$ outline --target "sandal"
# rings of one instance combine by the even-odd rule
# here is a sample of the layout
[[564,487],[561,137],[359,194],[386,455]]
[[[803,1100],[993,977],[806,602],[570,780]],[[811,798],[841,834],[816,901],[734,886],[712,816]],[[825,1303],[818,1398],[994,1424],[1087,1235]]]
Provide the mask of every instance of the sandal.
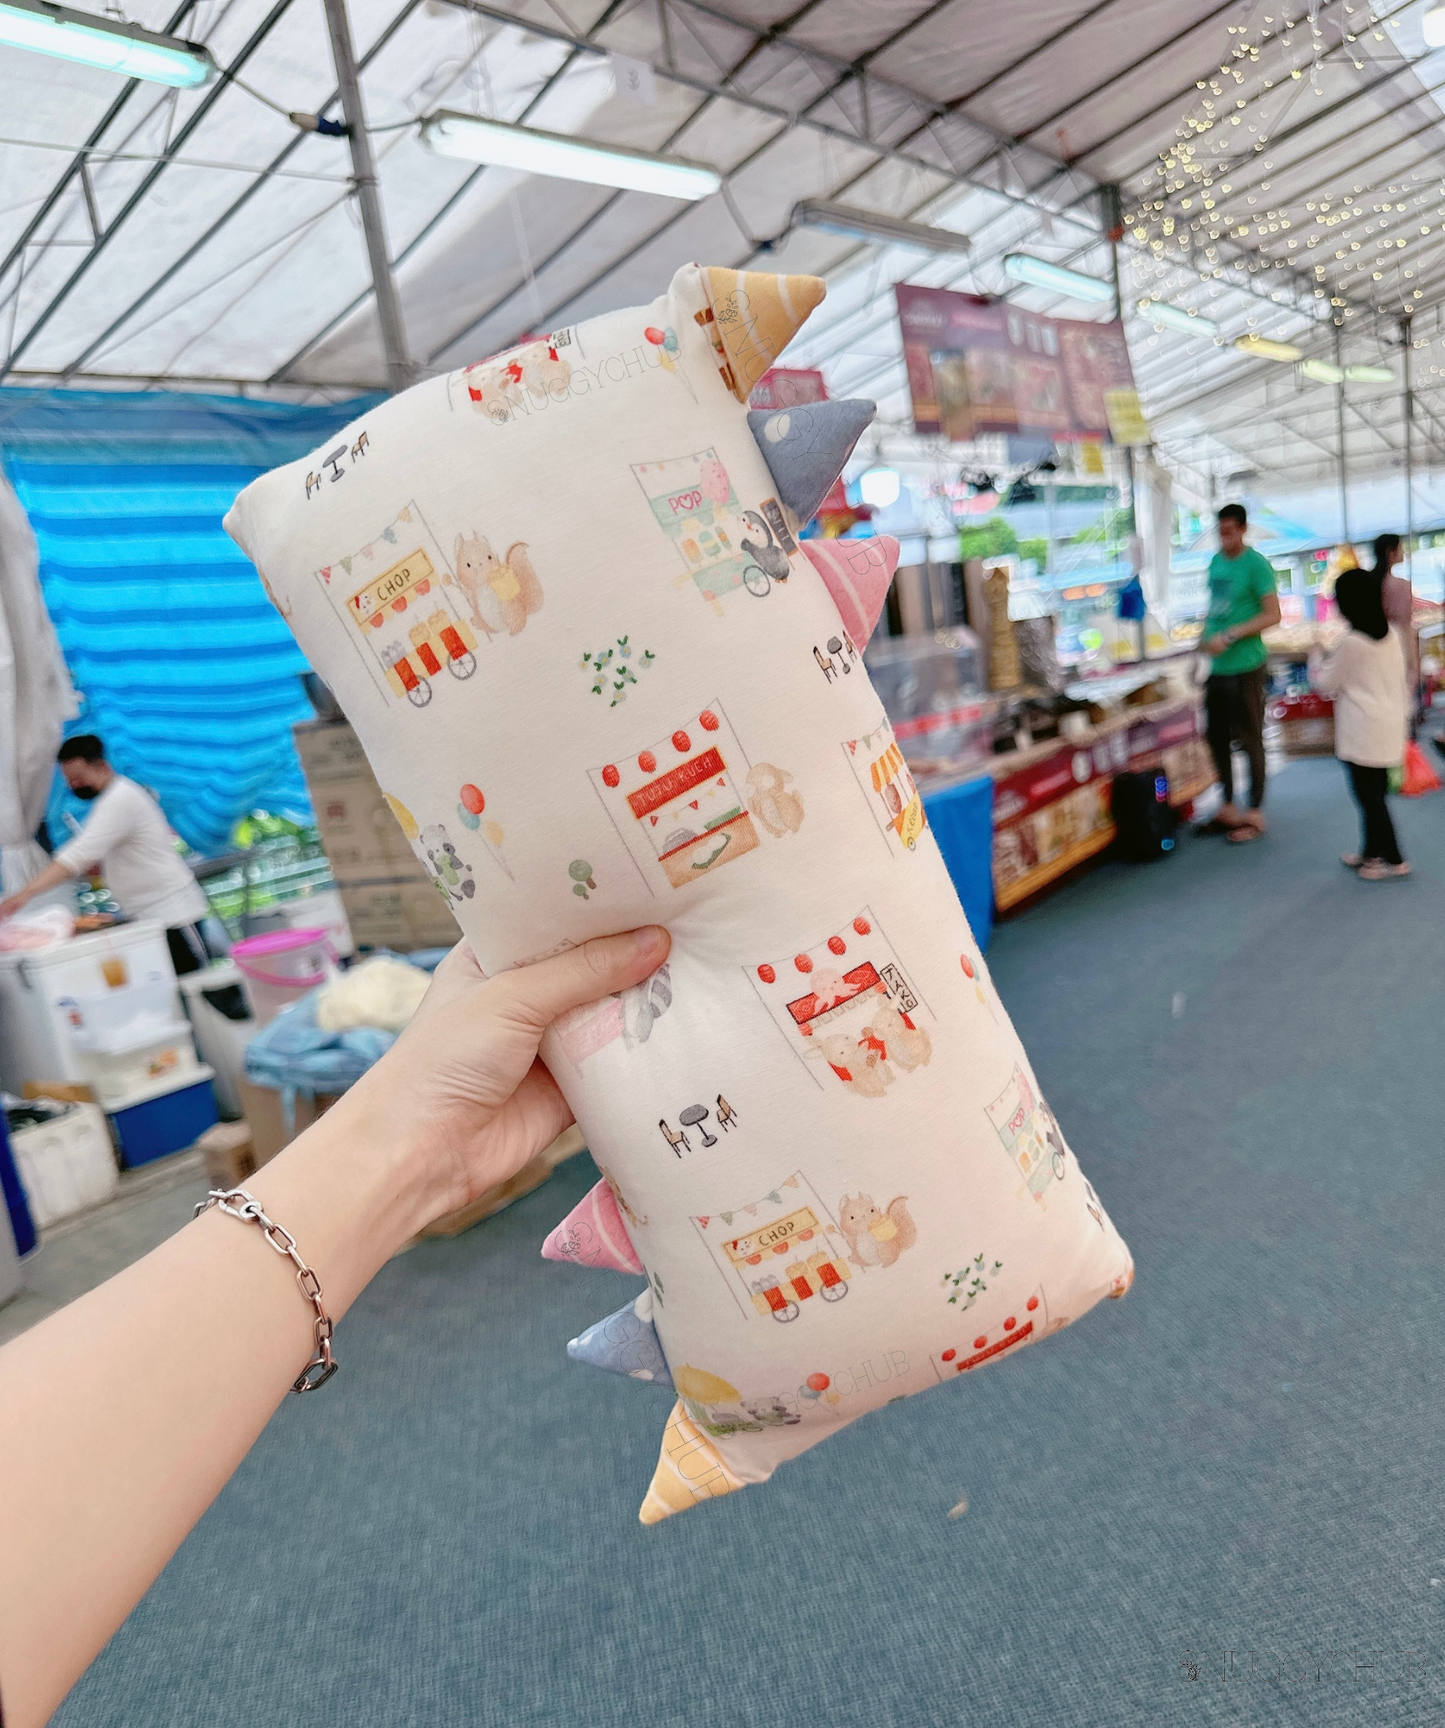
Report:
[[1232,844],[1246,844],[1257,840],[1265,834],[1266,830],[1262,822],[1249,819],[1229,831],[1227,838]]
[[1340,855],[1340,862],[1346,869],[1357,871],[1367,860],[1363,854],[1346,854]]

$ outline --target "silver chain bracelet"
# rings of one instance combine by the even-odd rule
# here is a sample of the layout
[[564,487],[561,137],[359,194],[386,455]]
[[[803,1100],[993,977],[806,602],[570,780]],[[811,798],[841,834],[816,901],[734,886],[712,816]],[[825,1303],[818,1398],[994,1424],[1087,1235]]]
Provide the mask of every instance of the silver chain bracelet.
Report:
[[316,1273],[304,1262],[291,1235],[267,1216],[260,1204],[245,1188],[237,1187],[227,1190],[211,1190],[205,1200],[196,1205],[193,1216],[197,1218],[214,1206],[229,1216],[244,1222],[254,1222],[259,1225],[266,1241],[276,1252],[295,1263],[297,1283],[315,1311],[315,1354],[290,1389],[300,1395],[321,1386],[335,1373],[339,1365],[332,1356],[333,1323],[322,1304],[322,1287]]

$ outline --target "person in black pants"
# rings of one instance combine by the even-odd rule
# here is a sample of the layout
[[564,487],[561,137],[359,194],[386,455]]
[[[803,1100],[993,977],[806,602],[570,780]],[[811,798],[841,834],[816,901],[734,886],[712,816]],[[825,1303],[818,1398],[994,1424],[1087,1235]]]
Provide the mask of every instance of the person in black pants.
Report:
[[[1255,840],[1264,832],[1265,755],[1263,741],[1267,653],[1261,633],[1281,620],[1274,571],[1263,555],[1246,544],[1247,513],[1241,504],[1226,504],[1218,513],[1219,551],[1209,567],[1210,606],[1200,647],[1212,660],[1206,691],[1207,739],[1225,798],[1210,829],[1240,843]],[[1250,767],[1249,807],[1245,811],[1235,804],[1232,753],[1235,738],[1243,745]]]
[[1343,856],[1346,866],[1362,870],[1367,861],[1377,861],[1392,867],[1398,873],[1409,873],[1402,856],[1387,802],[1390,769],[1347,762],[1343,763],[1362,816],[1362,849],[1360,854]]
[[1398,632],[1389,628],[1382,595],[1382,569],[1369,572],[1353,570],[1342,573],[1336,582],[1336,600],[1341,614],[1352,628],[1326,662],[1312,655],[1311,678],[1316,691],[1334,698],[1336,753],[1345,768],[1362,817],[1361,851],[1342,855],[1341,861],[1368,882],[1408,877],[1411,866],[1403,860],[1386,800],[1391,770],[1403,762],[1410,709],[1404,654]]

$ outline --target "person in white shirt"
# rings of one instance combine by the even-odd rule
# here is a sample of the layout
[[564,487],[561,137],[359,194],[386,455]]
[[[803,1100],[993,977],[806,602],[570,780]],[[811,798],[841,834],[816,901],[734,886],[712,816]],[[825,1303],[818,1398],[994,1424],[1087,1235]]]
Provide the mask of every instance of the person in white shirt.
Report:
[[163,923],[177,975],[207,966],[212,955],[198,924],[210,909],[203,890],[176,850],[174,834],[155,800],[140,785],[120,774],[107,762],[101,740],[90,733],[67,738],[57,754],[61,770],[74,794],[94,804],[93,812],[72,839],[56,850],[51,863],[19,891],[0,902],[0,921],[12,915],[37,896],[99,866],[111,893],[130,917]]
[[1408,877],[1411,868],[1401,855],[1387,803],[1389,772],[1403,764],[1409,719],[1405,655],[1400,635],[1387,621],[1382,570],[1342,572],[1336,583],[1336,603],[1351,629],[1327,661],[1311,663],[1311,681],[1320,694],[1333,697],[1337,756],[1345,767],[1362,814],[1363,835],[1360,853],[1342,855],[1342,862],[1363,880],[1378,881]]

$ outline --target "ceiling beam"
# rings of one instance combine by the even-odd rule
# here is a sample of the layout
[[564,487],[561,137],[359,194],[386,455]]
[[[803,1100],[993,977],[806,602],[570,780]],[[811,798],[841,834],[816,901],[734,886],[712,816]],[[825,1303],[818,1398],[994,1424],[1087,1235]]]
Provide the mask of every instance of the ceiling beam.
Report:
[[[271,162],[258,171],[250,186],[173,262],[64,368],[62,376],[68,379],[73,376],[119,331],[163,289],[183,271],[244,208],[310,135],[298,130]],[[403,6],[360,60],[360,69],[365,70],[380,53],[415,10],[422,0],[406,0]],[[340,92],[335,87],[315,111],[323,116],[339,100]]]
[[[38,230],[68,188],[82,173],[90,150],[97,146],[142,81],[133,78],[126,82],[89,135],[85,143],[58,178],[36,212],[0,263],[0,284],[23,254]],[[198,0],[182,0],[180,4],[162,28],[165,34],[173,34]]]
[[232,62],[222,72],[168,146],[163,159],[154,164],[77,266],[0,364],[0,383],[48,324],[160,178],[180,150],[231,85],[231,81],[270,34],[292,4],[292,0],[277,0]]

